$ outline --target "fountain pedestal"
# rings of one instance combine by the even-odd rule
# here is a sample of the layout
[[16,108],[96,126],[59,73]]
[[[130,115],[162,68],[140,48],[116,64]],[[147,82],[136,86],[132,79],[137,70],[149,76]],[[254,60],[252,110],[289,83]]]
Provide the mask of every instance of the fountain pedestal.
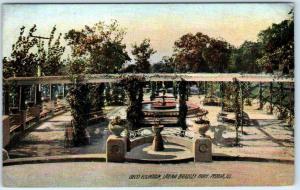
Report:
[[164,149],[163,139],[161,133],[162,129],[163,131],[164,126],[162,125],[156,125],[152,127],[153,133],[154,131],[154,137],[152,145],[152,149],[155,151],[163,151]]
[[195,162],[211,162],[212,160],[212,143],[210,138],[209,137],[205,137],[201,136],[195,139],[194,138],[193,147],[194,161]]
[[117,136],[115,135],[110,135],[107,140],[106,145],[106,152],[107,162],[123,162],[125,161],[125,157],[127,150],[127,143],[126,138]]

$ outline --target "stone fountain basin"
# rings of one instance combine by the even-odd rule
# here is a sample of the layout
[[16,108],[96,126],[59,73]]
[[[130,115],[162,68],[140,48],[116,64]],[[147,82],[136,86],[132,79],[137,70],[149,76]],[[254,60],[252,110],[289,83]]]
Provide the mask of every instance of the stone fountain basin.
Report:
[[165,102],[165,105],[163,105],[163,102],[155,102],[151,104],[151,107],[155,109],[172,109],[176,108],[176,102]]
[[[158,109],[152,106],[157,102],[153,101],[144,101],[143,103],[143,107],[142,111],[144,112],[145,116],[152,116],[157,115],[161,117],[174,116],[178,116],[179,114],[179,106],[177,102],[173,101],[166,101],[167,104],[174,103],[175,103],[176,106],[172,108]],[[200,112],[200,107],[196,105],[191,103],[187,103],[188,109],[187,115],[191,115],[196,114]]]
[[158,163],[165,162],[182,162],[193,161],[192,147],[193,143],[191,139],[180,137],[167,135],[163,135],[164,144],[165,150],[163,151],[153,151],[152,146],[153,136],[141,137],[134,139],[131,143],[131,151],[126,154],[126,161],[131,162],[154,162]]

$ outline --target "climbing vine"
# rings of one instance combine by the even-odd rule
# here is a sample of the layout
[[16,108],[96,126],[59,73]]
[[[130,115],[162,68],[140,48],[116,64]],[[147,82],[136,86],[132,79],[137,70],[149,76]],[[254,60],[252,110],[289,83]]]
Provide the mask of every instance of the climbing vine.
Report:
[[187,83],[186,81],[182,79],[179,83],[179,87],[178,85],[179,91],[179,108],[178,125],[184,130],[186,130],[187,127],[186,122],[187,110],[188,110],[186,102],[187,96]]
[[74,144],[77,145],[83,145],[88,144],[88,137],[86,128],[88,124],[87,122],[89,117],[88,114],[90,111],[90,106],[91,108],[90,101],[88,96],[89,92],[89,89],[87,84],[77,82],[74,85],[69,91],[67,98],[71,108],[71,113],[73,117],[72,124],[74,131]]
[[132,76],[130,76],[123,79],[122,78],[121,85],[126,89],[129,100],[129,105],[127,109],[127,119],[133,131],[134,130],[141,128],[141,122],[144,117],[144,113],[142,111],[143,103],[142,105],[143,97],[143,88],[145,84],[144,81],[145,81],[144,77]]

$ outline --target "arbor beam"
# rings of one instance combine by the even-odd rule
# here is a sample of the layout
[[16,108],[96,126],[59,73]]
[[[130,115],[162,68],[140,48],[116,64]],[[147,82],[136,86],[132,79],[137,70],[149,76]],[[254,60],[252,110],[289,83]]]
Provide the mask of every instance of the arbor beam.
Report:
[[[276,75],[266,74],[247,74],[225,73],[197,73],[189,74],[191,73],[169,74],[162,73],[141,74],[137,74],[131,73],[129,74],[102,74],[84,75],[82,82],[85,83],[112,83],[119,82],[123,79],[130,76],[144,77],[146,81],[181,81],[182,79],[186,81],[196,81],[219,82],[232,82],[234,78],[242,82],[276,82],[293,83],[295,78],[287,77],[280,77]],[[43,76],[41,77],[13,77],[6,79],[4,79],[4,83],[10,83],[14,81],[19,85],[45,84],[50,84],[48,83],[57,84],[70,84],[74,83],[69,76]]]

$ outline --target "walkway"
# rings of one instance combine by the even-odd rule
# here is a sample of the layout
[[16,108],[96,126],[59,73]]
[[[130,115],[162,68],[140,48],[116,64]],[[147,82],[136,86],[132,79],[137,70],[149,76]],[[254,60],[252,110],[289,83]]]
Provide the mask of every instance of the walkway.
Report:
[[[235,136],[235,130],[234,126],[227,125],[217,122],[217,115],[221,107],[213,106],[204,106],[209,112],[208,117],[212,125],[211,129],[206,133],[213,138],[213,151],[214,155],[262,158],[271,159],[290,160],[294,160],[294,141],[293,130],[285,126],[283,122],[276,119],[273,115],[269,115],[260,110],[255,109],[255,106],[246,106],[245,109],[253,123],[251,126],[244,127],[245,134],[240,136],[240,142],[241,146],[237,147],[232,146]],[[73,154],[92,154],[105,153],[106,140],[109,134],[108,128],[108,120],[88,127],[91,137],[91,145],[69,148],[64,148],[64,124],[71,121],[71,114],[68,112],[50,119],[37,127],[23,138],[17,145],[9,150],[10,157],[12,158],[46,156]],[[115,107],[106,107],[107,117],[110,119],[116,116],[126,117],[126,106],[119,106]],[[198,96],[194,96],[189,99],[190,102],[199,104],[200,100]],[[192,122],[192,118],[188,118],[188,123]]]

